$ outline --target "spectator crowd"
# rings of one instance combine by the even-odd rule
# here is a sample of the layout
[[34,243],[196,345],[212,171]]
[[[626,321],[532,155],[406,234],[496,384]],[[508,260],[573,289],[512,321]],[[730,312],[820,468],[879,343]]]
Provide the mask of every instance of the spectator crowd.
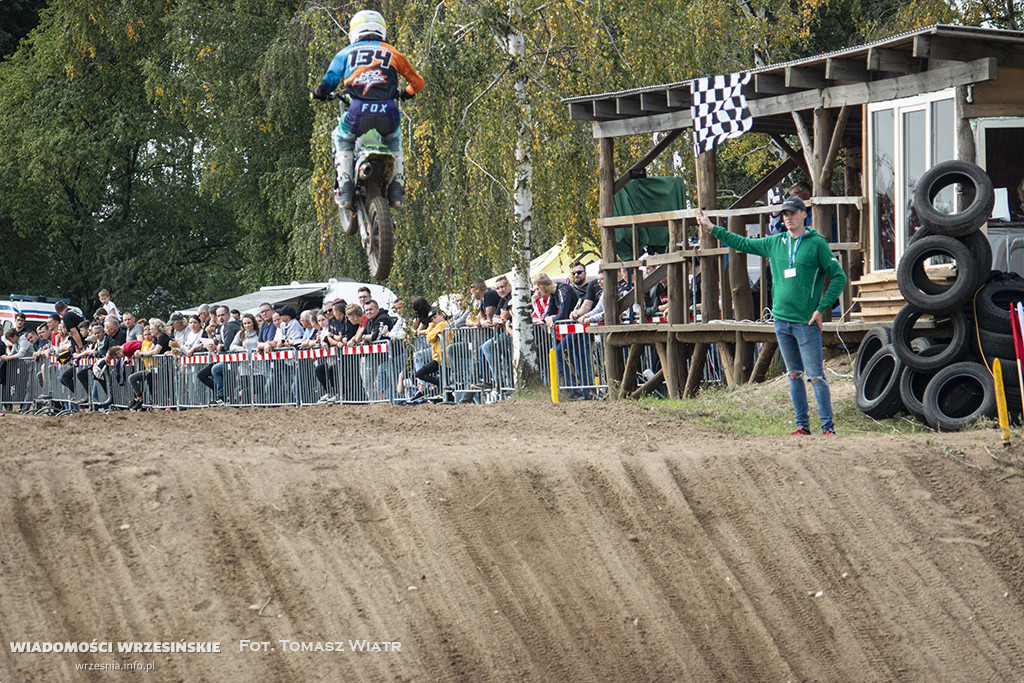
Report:
[[[225,363],[213,354],[237,353],[260,354],[286,350],[339,349],[367,344],[391,343],[387,361],[378,363],[352,361],[341,366],[340,376],[359,374],[366,400],[383,400],[472,402],[480,399],[482,394],[511,386],[512,287],[506,276],[499,276],[492,288],[480,277],[473,279],[465,303],[459,294],[450,298],[455,307],[447,310],[421,296],[411,298],[407,317],[401,300],[395,301],[391,310],[381,307],[365,286],[358,289],[358,301],[325,300],[321,307],[298,311],[291,305],[260,304],[255,315],[222,306],[200,305],[194,315],[172,314],[168,320],[139,318],[130,310],[121,311],[105,288],[97,294],[100,305],[89,317],[81,309],[60,300],[46,322],[36,327],[27,326],[24,314],[17,314],[14,326],[4,334],[0,357],[0,384],[9,381],[5,366],[22,359],[47,360],[60,372],[60,383],[74,393],[76,381],[89,397],[91,410],[111,410],[109,367],[115,367],[120,359],[135,359],[125,378],[133,396],[129,409],[144,409],[147,388],[152,392],[154,364],[160,356],[207,358],[195,378],[209,390],[209,404],[225,404]],[[533,322],[553,332],[556,322],[598,323],[604,319],[604,298],[601,277],[589,281],[583,263],[572,264],[568,282],[558,283],[543,272],[534,278],[531,305]],[[344,400],[338,374],[323,360],[314,369],[323,404]],[[442,386],[444,370],[461,360],[466,368],[460,387]],[[483,332],[472,350],[452,339],[463,329]],[[649,314],[665,308],[663,292],[654,291],[646,299]],[[621,297],[630,287],[620,280],[617,294]],[[75,413],[83,407],[73,402],[67,409]]]

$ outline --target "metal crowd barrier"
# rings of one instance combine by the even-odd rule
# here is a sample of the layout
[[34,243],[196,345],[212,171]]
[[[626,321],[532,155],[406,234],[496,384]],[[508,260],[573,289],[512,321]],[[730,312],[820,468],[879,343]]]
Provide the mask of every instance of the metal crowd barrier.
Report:
[[360,345],[341,348],[340,369],[341,403],[362,404],[386,402],[394,399],[398,380],[398,372],[393,369],[394,364],[391,359],[391,343],[384,342]]
[[515,389],[511,359],[511,338],[502,328],[460,327],[445,330],[442,337],[445,348],[445,362],[440,369],[441,390],[446,399],[458,403],[485,403],[501,400],[509,395]]
[[[578,323],[557,323],[555,327],[554,344],[557,377],[560,389],[565,390],[569,396],[589,400],[607,397],[607,380],[605,372],[604,353],[603,345],[599,332],[601,325],[586,325]],[[651,346],[644,348],[644,359],[641,364],[641,372],[658,359]]]
[[0,405],[23,405],[30,404],[41,391],[41,384],[37,381],[38,363],[29,358],[21,358],[8,361],[4,364],[4,374],[0,379],[3,383],[0,389]]
[[212,366],[211,354],[196,354],[189,356],[183,356],[178,359],[177,371],[174,380],[174,389],[178,408],[194,408],[207,407],[212,404],[214,398],[211,391],[198,379],[199,373],[208,366]]
[[109,408],[126,409],[131,405],[133,395],[128,378],[137,369],[135,363],[132,359],[122,359],[113,363],[108,362],[108,366],[104,374],[104,382],[99,382],[98,392],[101,396],[106,393],[104,400]]
[[[145,407],[171,409],[210,407],[216,402],[214,373],[222,380],[224,404],[235,406],[297,406],[330,402],[361,404],[403,401],[419,388],[429,397],[441,397],[454,402],[491,402],[505,399],[514,389],[510,336],[501,328],[464,327],[444,330],[445,362],[438,372],[442,387],[417,382],[415,372],[432,358],[431,346],[424,337],[349,347],[300,350],[289,349],[265,353],[198,354],[184,357],[160,356],[109,361],[102,381],[93,376],[91,358],[60,366],[51,359],[17,359],[6,364],[0,403],[59,412],[71,407],[128,408],[140,388]],[[587,325],[562,321],[551,331],[543,324],[533,325],[534,340],[545,385],[549,377],[549,350],[554,349],[558,384],[571,398],[598,399],[607,396],[604,348],[600,338],[601,324]],[[659,359],[653,346],[644,348],[637,379],[640,384],[659,370]],[[718,349],[712,345],[703,375],[706,382],[722,381]]]

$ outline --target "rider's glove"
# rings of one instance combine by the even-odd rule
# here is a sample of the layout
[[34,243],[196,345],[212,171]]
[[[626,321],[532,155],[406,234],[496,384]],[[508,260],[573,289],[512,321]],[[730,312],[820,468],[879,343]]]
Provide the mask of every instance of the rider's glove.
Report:
[[413,99],[415,95],[407,92],[409,91],[402,89],[398,95],[398,99],[404,101]]
[[320,86],[310,92],[311,98],[323,101],[327,101],[328,97],[327,93],[322,93]]

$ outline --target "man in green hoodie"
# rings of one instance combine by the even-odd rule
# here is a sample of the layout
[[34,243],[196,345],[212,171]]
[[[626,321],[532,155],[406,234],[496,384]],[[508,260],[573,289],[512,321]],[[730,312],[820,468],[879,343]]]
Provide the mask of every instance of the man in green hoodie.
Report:
[[[700,228],[736,251],[758,255],[770,259],[772,275],[772,312],[776,334],[790,380],[790,393],[796,415],[796,435],[810,435],[806,389],[801,378],[806,375],[814,390],[823,435],[834,435],[835,431],[829,386],[824,375],[821,327],[822,314],[833,307],[848,280],[825,238],[804,225],[807,209],[800,197],[789,197],[779,208],[787,231],[763,238],[753,239],[731,233],[722,227],[713,225],[703,211],[698,212],[697,219]],[[826,275],[830,280],[824,295],[820,295]]]

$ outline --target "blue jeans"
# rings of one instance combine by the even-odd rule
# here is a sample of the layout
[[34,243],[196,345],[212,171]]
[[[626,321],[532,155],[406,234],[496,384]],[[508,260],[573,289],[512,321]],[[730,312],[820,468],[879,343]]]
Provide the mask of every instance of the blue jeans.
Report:
[[215,384],[216,390],[217,398],[222,399],[224,398],[224,384],[223,382],[224,362],[217,362],[212,366],[211,373]]
[[790,393],[796,417],[796,427],[809,430],[808,407],[806,391],[803,381],[804,375],[811,383],[815,394],[822,431],[834,429],[833,416],[829,386],[824,375],[822,341],[821,332],[817,325],[812,325],[776,320],[774,324],[780,350],[784,359],[789,377]]
[[556,346],[556,368],[560,385],[572,389],[579,388],[583,396],[589,400],[592,396],[592,392],[589,388],[593,383],[592,374],[590,367],[591,337],[587,334],[567,334]]

